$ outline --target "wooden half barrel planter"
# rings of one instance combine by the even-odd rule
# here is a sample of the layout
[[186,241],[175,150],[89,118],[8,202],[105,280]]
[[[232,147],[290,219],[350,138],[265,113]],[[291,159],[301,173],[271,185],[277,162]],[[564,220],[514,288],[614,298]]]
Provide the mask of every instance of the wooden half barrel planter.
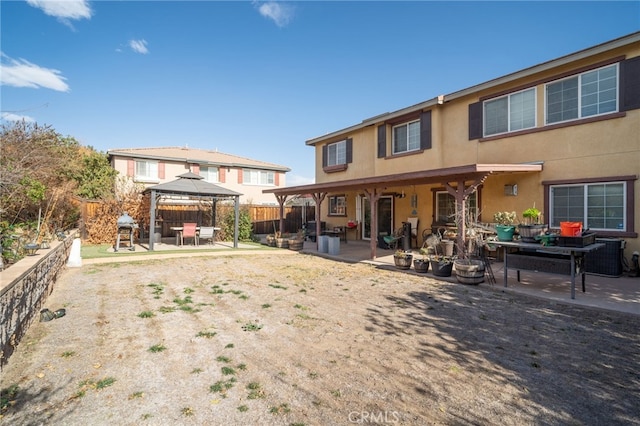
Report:
[[481,283],[484,281],[485,269],[484,263],[480,260],[472,259],[459,259],[454,262],[455,271],[458,282],[465,284],[476,285]]

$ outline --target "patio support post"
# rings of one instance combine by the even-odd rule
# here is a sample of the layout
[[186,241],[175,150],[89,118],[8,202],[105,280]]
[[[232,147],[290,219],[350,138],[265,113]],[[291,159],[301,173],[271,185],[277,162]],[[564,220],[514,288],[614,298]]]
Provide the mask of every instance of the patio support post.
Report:
[[315,211],[316,233],[316,250],[319,250],[319,237],[321,234],[321,219],[320,215],[321,209],[321,204],[327,194],[326,192],[320,192],[316,193],[312,193],[312,196],[315,202]]
[[279,204],[280,209],[279,214],[279,227],[280,235],[281,237],[283,233],[284,221],[284,206],[286,202],[287,198],[287,195],[275,195]]
[[458,254],[466,253],[464,249],[465,245],[467,213],[465,206],[466,201],[471,194],[476,190],[478,186],[482,184],[488,175],[487,174],[476,178],[473,184],[472,184],[467,187],[465,184],[465,179],[461,178],[459,179],[455,188],[448,182],[445,182],[444,185],[448,193],[454,196],[456,204],[456,213],[455,220],[457,229],[456,246]]
[[375,261],[377,254],[378,220],[378,213],[377,208],[378,204],[381,194],[382,193],[375,188],[365,189],[364,191],[368,198],[370,203],[371,218],[370,221],[370,247],[371,251],[370,258]]

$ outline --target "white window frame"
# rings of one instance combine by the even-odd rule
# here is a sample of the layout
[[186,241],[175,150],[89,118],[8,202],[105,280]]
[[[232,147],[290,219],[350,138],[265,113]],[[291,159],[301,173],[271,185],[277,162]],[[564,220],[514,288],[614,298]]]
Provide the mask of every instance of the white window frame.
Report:
[[200,168],[200,174],[204,179],[206,181],[212,183],[219,183],[219,167],[215,166],[201,165]]
[[[560,221],[565,221],[582,222],[585,229],[587,228],[598,231],[610,231],[625,232],[627,228],[629,218],[627,216],[627,181],[608,181],[606,182],[595,182],[580,184],[564,184],[550,185],[549,190],[549,222],[551,227],[560,227]],[[564,217],[556,220],[556,211],[555,207],[556,199],[554,190],[558,188],[570,188],[582,188],[582,206],[577,206],[573,208],[581,207],[582,213]],[[613,185],[622,185],[622,206],[599,206],[589,205],[589,187],[604,186],[604,187]],[[599,208],[605,210],[600,217],[606,219],[606,208],[620,210],[622,214],[621,223],[614,227],[597,227],[594,223],[593,215],[589,216],[590,212]],[[616,220],[614,216],[610,220]]]
[[275,186],[275,171],[271,170],[245,169],[243,169],[243,184],[246,185],[273,186]]
[[330,196],[329,199],[328,216],[347,216],[346,207],[346,195],[338,195],[336,196]]
[[327,166],[333,166],[342,165],[346,164],[346,157],[347,141],[343,140],[335,143],[327,144]]
[[158,162],[150,160],[135,160],[135,180],[143,182],[154,182],[159,180],[158,173]]
[[[420,119],[416,120],[397,125],[392,127],[392,154],[398,154],[408,152],[416,151],[420,150]],[[396,141],[396,130],[403,127],[407,128],[406,129],[406,133],[407,137],[405,141]],[[414,130],[417,126],[417,131],[415,139],[411,140],[411,131]],[[398,149],[398,143],[403,142],[406,144],[406,149]]]
[[[508,133],[533,128],[537,126],[537,89],[533,87],[499,97],[487,100],[483,102],[483,134],[485,137]],[[506,130],[497,130],[490,133],[487,131],[488,125],[487,123],[490,115],[487,110],[491,106],[497,102],[506,101],[507,105],[505,117],[495,117],[498,119],[506,121]],[[524,109],[516,108],[515,104],[519,95],[523,96],[529,92],[533,92],[533,105],[527,105]],[[515,124],[519,112],[523,112],[523,116],[518,121],[523,124],[519,126]],[[524,124],[530,122],[532,119],[533,121],[530,125]],[[525,113],[531,114],[524,117]]]
[[[619,89],[620,78],[619,73],[619,65],[616,63],[588,71],[562,79],[545,84],[545,124],[548,125],[566,122],[591,117],[618,112],[620,96]],[[549,88],[554,85],[572,80],[577,80],[577,116],[569,118],[549,121]],[[595,74],[611,68],[615,68],[615,77],[604,79],[597,78],[598,90],[594,93],[589,94],[585,93],[586,88],[590,83],[585,80]],[[585,112],[584,109],[587,105],[584,104],[585,98],[589,95],[598,97],[598,102],[589,105],[595,105],[598,111],[594,113]],[[599,100],[605,93],[615,91],[615,100],[601,101]],[[612,87],[604,90],[600,90],[600,86],[605,82],[613,78],[615,78]],[[610,104],[612,102],[616,103],[614,107],[600,111],[600,108],[604,105]]]

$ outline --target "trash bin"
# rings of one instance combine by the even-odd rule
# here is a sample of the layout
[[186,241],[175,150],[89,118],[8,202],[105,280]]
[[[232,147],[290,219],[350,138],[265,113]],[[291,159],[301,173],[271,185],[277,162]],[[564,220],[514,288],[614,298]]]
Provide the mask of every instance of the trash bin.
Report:
[[403,227],[402,246],[404,251],[410,251],[411,249],[411,223],[409,222],[403,222]]
[[333,255],[339,255],[340,249],[340,238],[338,237],[327,237],[328,241],[328,254]]
[[317,237],[318,247],[318,252],[323,253],[328,253],[328,239],[329,237],[325,235],[322,235]]

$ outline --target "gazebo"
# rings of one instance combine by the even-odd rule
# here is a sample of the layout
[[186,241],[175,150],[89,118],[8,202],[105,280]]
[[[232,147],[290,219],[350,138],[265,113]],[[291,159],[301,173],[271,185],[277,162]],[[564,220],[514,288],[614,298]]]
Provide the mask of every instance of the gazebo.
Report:
[[[178,196],[201,199],[206,198],[212,199],[213,203],[213,211],[215,212],[217,201],[234,199],[235,214],[234,227],[234,248],[238,248],[238,243],[239,203],[239,198],[242,194],[205,181],[203,177],[191,172],[188,172],[177,176],[176,180],[152,186],[145,189],[144,194],[149,193],[151,198],[150,203],[150,224],[155,224],[157,204],[158,200],[163,196]],[[154,251],[154,238],[149,238],[149,250]]]

